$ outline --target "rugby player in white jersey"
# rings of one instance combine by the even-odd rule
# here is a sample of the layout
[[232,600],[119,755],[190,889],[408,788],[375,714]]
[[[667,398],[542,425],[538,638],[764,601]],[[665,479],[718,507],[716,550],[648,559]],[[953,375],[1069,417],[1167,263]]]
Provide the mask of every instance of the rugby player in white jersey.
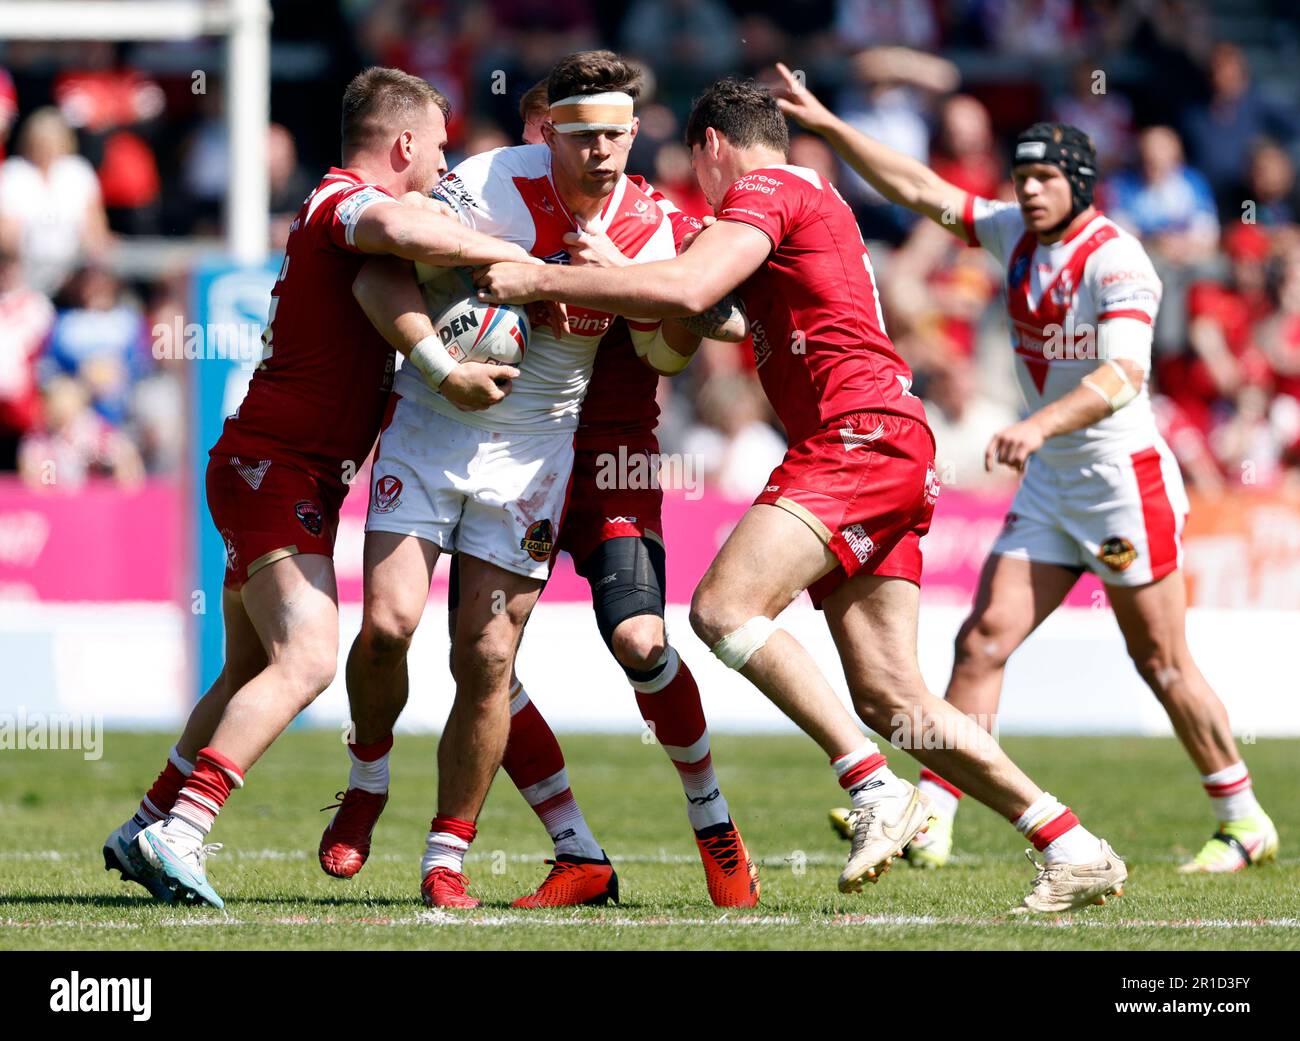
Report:
[[[378,716],[375,706],[388,706],[393,721],[406,697],[406,651],[423,610],[438,553],[458,553],[459,601],[451,656],[457,694],[439,748],[438,812],[428,834],[422,868],[422,896],[433,907],[472,907],[478,903],[468,892],[462,860],[476,833],[475,820],[503,755],[509,729],[512,666],[524,625],[547,576],[574,460],[574,436],[598,345],[614,318],[604,310],[572,308],[562,336],[537,325],[509,397],[490,410],[473,415],[460,411],[430,387],[451,368],[435,335],[410,348],[415,368],[403,367],[395,383],[393,412],[383,431],[373,472],[375,490],[366,529],[364,623],[349,658],[347,677],[354,716]],[[609,52],[584,52],[561,61],[549,81],[553,99],[546,144],[499,149],[466,159],[444,178],[434,194],[463,224],[521,246],[535,257],[564,263],[575,246],[564,237],[579,230],[602,235],[634,264],[675,256],[673,227],[664,211],[623,173],[637,127],[630,93],[612,87],[635,71]],[[632,319],[628,325],[636,351],[651,360],[679,357],[697,348],[700,337],[680,326]],[[415,307],[403,315],[411,324],[383,329],[390,339],[402,339],[406,330],[432,327]]]
[[[970,196],[926,167],[852,129],[828,110],[781,65],[784,80],[781,109],[806,128],[824,137],[848,163],[888,199],[923,214],[971,244],[988,250],[1003,265],[1017,376],[1031,415],[994,435],[986,450],[986,467],[1004,464],[1025,474],[1002,529],[984,565],[972,612],[960,629],[946,700],[962,711],[990,721],[996,714],[1007,659],[1062,601],[1084,571],[1092,570],[1105,585],[1134,666],[1165,709],[1196,768],[1220,826],[1183,871],[1230,872],[1277,857],[1278,833],[1254,797],[1249,774],[1234,742],[1226,710],[1193,661],[1185,636],[1186,601],[1180,534],[1189,507],[1177,463],[1155,427],[1147,385],[1161,285],[1140,243],[1092,205],[1097,160],[1085,133],[1064,123],[1037,123],[1018,136],[1013,161],[1016,204]],[[948,860],[960,790],[933,772],[923,771],[920,785],[938,809],[937,824],[910,845],[907,856],[916,866],[940,866]]]

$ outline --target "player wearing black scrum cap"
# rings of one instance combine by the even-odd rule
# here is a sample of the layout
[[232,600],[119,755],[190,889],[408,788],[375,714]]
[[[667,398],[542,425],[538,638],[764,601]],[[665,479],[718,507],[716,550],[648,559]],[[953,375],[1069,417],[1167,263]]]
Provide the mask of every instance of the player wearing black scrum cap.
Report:
[[[1094,208],[1097,157],[1087,134],[1065,123],[1036,123],[1017,137],[1012,162],[1016,203],[973,197],[921,164],[858,132],[833,115],[780,64],[785,83],[777,92],[782,111],[826,141],[888,200],[913,209],[997,258],[1005,272],[1011,344],[1029,416],[994,435],[986,449],[985,468],[1001,463],[1023,473],[1020,488],[983,569],[973,610],[959,631],[946,699],[984,722],[995,717],[1008,656],[1059,606],[1084,570],[1094,571],[1105,585],[1134,666],[1170,716],[1171,725],[1196,765],[1219,826],[1184,872],[1232,872],[1277,857],[1278,833],[1254,797],[1250,775],[1238,754],[1225,708],[1201,674],[1186,644],[1181,532],[1189,508],[1178,466],[1155,426],[1146,384],[1161,285],[1141,244]],[[960,790],[927,770],[919,784],[941,814],[930,830],[913,841],[907,855],[915,866],[938,867],[948,860]],[[1092,860],[1079,828],[1067,835],[1076,848],[1064,852],[1039,842],[1032,827],[1025,829],[1048,861],[1026,906],[1049,910],[1078,882],[1068,861]]]

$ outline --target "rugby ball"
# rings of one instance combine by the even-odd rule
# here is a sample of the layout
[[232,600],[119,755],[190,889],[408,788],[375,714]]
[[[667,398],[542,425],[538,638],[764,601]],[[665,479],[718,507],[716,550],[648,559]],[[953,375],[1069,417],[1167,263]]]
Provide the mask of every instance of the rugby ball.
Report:
[[468,361],[516,366],[522,362],[530,339],[530,325],[524,310],[518,306],[485,303],[478,300],[467,271],[455,268],[452,274],[422,283],[426,306],[436,333],[452,358],[458,362]]

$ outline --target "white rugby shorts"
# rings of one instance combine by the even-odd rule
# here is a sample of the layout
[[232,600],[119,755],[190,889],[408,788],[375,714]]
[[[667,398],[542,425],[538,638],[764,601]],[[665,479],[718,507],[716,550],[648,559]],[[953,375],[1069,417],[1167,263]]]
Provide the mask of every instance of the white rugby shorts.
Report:
[[546,580],[566,500],[574,456],[574,433],[530,434],[497,432],[461,423],[408,398],[398,398],[391,419],[382,432],[372,473],[366,530],[420,537],[447,552],[464,553],[526,577]]
[[1033,455],[991,553],[1096,572],[1102,583],[1127,587],[1145,585],[1163,577],[1182,565],[1181,534],[1189,506],[1178,465],[1168,447],[1161,442],[1139,451],[1071,465],[1050,464]]

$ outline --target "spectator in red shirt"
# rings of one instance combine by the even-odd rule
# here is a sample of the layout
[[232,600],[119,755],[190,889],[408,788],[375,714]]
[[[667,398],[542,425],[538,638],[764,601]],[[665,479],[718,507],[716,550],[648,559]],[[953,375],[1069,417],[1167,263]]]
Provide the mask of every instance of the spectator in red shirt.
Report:
[[1269,364],[1254,342],[1254,325],[1269,315],[1273,307],[1267,290],[1267,265],[1270,247],[1268,237],[1256,225],[1236,224],[1223,237],[1223,249],[1230,261],[1230,276],[1226,284],[1206,280],[1192,285],[1188,294],[1189,350],[1167,360],[1161,365],[1162,385],[1197,426],[1208,435],[1216,420],[1216,415],[1236,399],[1243,386],[1268,384],[1270,380]]

